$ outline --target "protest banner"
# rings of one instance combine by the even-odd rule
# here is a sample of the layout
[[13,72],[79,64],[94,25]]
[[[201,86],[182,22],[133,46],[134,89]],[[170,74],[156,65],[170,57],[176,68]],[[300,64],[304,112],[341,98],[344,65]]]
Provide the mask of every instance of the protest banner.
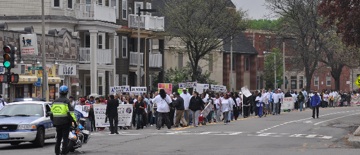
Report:
[[180,89],[185,88],[187,88],[187,84],[185,83],[178,83],[178,85]]
[[294,104],[293,97],[286,97],[283,99],[283,103],[281,105],[281,110],[290,110],[294,109]]
[[352,95],[350,103],[352,104],[350,105],[360,105],[360,95],[356,94],[357,95]]
[[209,89],[209,84],[203,84],[197,83],[195,87],[194,87],[196,91],[200,94],[202,94],[204,91],[205,90]]
[[248,88],[247,87],[243,87],[242,86],[241,91],[243,94],[244,95],[247,97],[251,96],[252,95]]
[[76,105],[75,108],[76,111],[82,114],[83,117],[88,117],[89,116],[90,106],[91,105]]
[[192,88],[196,87],[197,83],[198,82],[187,82],[186,84],[187,88]]
[[141,95],[147,93],[147,88],[145,87],[131,87],[131,93],[133,93],[135,95]]
[[114,94],[114,93],[118,94],[119,93],[129,93],[130,91],[130,86],[113,86],[115,87],[110,87],[110,93]]
[[207,116],[211,111],[213,109],[213,105],[212,104],[208,104],[204,109],[205,110],[201,111],[201,113],[204,117],[208,117]]
[[[118,126],[131,126],[132,115],[133,111],[133,105],[131,104],[127,104],[123,105],[119,105],[118,110],[118,117],[119,123],[118,121]],[[93,105],[95,117],[95,126],[98,127],[106,127],[110,126],[109,122],[105,122],[106,116],[106,105],[100,104],[95,104]]]
[[158,83],[158,92],[160,89],[164,89],[167,94],[172,94],[172,84],[170,83]]

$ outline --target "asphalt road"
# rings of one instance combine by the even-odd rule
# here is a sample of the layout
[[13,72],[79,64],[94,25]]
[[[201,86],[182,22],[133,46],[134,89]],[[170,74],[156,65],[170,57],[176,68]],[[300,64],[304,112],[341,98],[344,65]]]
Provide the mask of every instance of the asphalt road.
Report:
[[[197,127],[167,129],[155,130],[154,126],[141,130],[121,130],[120,135],[108,135],[108,132],[99,132],[93,133],[89,143],[84,146],[73,154],[108,155],[115,155],[119,154],[128,155],[190,155],[194,154],[199,155],[223,155],[238,154],[242,155],[246,154],[267,155],[271,154],[278,155],[287,154],[302,155],[306,154],[327,155],[335,154],[358,155],[360,150],[349,146],[346,141],[348,134],[354,131],[360,124],[360,107],[345,107],[341,108],[332,108],[320,109],[320,119],[313,119],[311,116],[311,109],[304,112],[287,112],[280,115],[264,117],[262,118],[252,117],[235,121],[227,125],[220,123]],[[13,146],[0,144],[0,154],[5,155],[45,155],[54,154],[54,140],[49,140],[44,148],[33,148],[31,144],[24,144],[17,146]]]

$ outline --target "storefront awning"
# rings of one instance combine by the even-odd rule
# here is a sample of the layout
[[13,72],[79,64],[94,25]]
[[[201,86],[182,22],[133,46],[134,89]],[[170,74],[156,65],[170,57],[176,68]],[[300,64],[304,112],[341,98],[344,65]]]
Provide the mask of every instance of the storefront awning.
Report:
[[21,75],[20,75],[19,74],[19,79],[18,83],[15,84],[32,84],[34,83],[39,79],[35,76]]
[[48,84],[57,84],[61,83],[61,78],[59,77],[48,77]]

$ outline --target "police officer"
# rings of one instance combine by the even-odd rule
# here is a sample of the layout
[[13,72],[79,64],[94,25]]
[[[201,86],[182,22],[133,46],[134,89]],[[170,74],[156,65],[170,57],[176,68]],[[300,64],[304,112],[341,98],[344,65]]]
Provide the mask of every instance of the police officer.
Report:
[[60,97],[53,102],[51,109],[51,120],[53,121],[53,125],[56,127],[57,137],[56,141],[55,150],[56,155],[60,155],[60,145],[62,140],[63,140],[62,151],[61,153],[64,154],[68,153],[67,149],[69,132],[70,132],[70,128],[73,122],[76,124],[76,118],[74,113],[74,109],[71,105],[70,101],[67,97],[68,91],[68,87],[64,85],[59,88]]

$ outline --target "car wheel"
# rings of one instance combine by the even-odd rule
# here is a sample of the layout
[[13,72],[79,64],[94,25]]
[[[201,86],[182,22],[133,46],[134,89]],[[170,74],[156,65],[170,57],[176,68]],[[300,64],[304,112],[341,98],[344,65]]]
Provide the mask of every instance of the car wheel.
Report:
[[12,146],[16,146],[20,144],[20,142],[12,142],[10,143]]
[[35,141],[33,142],[35,146],[39,147],[43,147],[45,143],[45,139],[44,137],[45,133],[43,128],[41,127],[39,127],[37,131],[37,133]]

